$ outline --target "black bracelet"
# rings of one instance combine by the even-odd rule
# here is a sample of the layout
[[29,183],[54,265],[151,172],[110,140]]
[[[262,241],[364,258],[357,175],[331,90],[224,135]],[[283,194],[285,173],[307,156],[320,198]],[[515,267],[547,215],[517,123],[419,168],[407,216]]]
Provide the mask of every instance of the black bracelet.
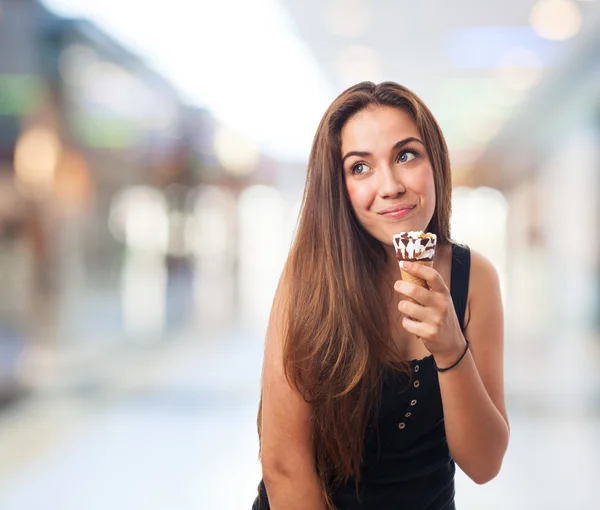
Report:
[[[446,368],[438,368],[436,363],[435,367],[438,373],[439,372],[445,372],[455,367],[462,361],[466,354],[469,348],[469,342],[465,337],[466,344],[464,352],[462,354],[458,360],[452,365]],[[435,360],[434,363],[435,364]]]

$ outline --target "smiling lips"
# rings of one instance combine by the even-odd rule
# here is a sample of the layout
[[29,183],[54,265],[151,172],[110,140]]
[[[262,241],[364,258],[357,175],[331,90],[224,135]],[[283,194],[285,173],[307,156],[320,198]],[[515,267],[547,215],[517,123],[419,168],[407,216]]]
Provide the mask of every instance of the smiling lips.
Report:
[[415,207],[415,205],[400,205],[385,210],[380,212],[379,214],[387,218],[394,219],[399,219],[404,217],[410,213]]

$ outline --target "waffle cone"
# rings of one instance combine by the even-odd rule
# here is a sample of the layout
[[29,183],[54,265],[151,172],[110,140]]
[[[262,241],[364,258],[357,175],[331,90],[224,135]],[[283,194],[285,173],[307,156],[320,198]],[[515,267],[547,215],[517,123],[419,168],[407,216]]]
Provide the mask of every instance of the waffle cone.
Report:
[[[402,279],[403,281],[407,281],[424,288],[427,289],[429,288],[426,281],[411,274],[405,271],[401,268],[400,270]],[[428,261],[414,260],[410,263],[418,264],[430,267],[434,266],[433,265],[433,261]],[[419,303],[411,298],[407,297],[408,300],[414,303]]]

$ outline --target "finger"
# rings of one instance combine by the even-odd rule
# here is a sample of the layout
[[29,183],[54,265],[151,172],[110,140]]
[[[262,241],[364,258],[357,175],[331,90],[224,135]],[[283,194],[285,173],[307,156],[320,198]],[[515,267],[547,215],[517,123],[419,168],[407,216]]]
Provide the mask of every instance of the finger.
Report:
[[411,282],[399,280],[394,284],[394,290],[399,293],[416,301],[424,306],[434,306],[436,299],[436,294]]
[[407,317],[402,318],[402,325],[408,332],[413,334],[422,339],[426,340],[432,338],[435,334],[434,328],[429,324],[425,322],[419,322]]
[[403,314],[413,320],[420,322],[426,321],[430,312],[430,309],[418,304],[416,304],[408,300],[401,300],[398,305],[398,310]]
[[448,291],[448,290],[440,274],[432,267],[421,264],[408,262],[409,261],[400,261],[400,265],[402,269],[412,275],[422,279],[422,280],[426,281],[429,286],[433,291],[440,292]]

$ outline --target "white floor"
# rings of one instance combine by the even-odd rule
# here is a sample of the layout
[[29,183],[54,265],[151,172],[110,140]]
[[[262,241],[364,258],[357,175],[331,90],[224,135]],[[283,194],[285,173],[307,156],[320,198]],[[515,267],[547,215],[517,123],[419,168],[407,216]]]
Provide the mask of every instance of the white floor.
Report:
[[[231,332],[209,340],[180,339],[162,347],[141,351],[122,372],[98,368],[91,380],[25,401],[0,415],[0,510],[148,510],[249,509],[260,477],[255,421],[263,342],[260,333]],[[459,510],[503,509],[588,510],[600,509],[600,419],[591,412],[574,414],[572,410],[534,411],[515,396],[508,399],[512,430],[510,448],[500,477],[485,486],[477,486],[460,473],[457,479],[457,501]]]

